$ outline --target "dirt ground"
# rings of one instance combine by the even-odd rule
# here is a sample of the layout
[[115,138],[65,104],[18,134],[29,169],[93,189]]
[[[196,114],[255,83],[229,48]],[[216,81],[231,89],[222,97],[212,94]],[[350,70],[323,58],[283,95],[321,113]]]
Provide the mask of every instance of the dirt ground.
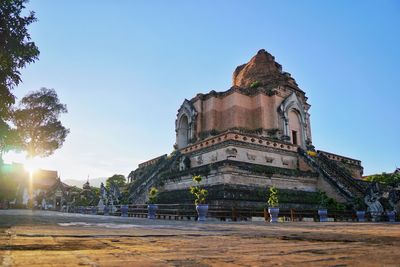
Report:
[[5,266],[278,266],[400,266],[400,223],[307,223],[303,222],[273,224],[262,222],[219,222],[211,221],[204,223],[189,221],[171,221],[84,215],[78,216],[56,213],[5,212],[0,211],[0,265]]

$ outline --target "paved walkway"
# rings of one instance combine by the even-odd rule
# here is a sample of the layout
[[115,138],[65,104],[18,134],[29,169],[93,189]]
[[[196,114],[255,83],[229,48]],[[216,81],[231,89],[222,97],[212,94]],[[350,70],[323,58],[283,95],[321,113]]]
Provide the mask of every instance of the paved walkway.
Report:
[[212,221],[207,222],[151,220],[136,218],[124,218],[104,216],[67,214],[52,212],[18,210],[0,210],[0,265],[5,266],[156,266],[274,266],[278,265],[289,266],[400,266],[400,224],[378,223],[307,223],[303,222],[271,224],[263,222],[235,222],[223,223]]

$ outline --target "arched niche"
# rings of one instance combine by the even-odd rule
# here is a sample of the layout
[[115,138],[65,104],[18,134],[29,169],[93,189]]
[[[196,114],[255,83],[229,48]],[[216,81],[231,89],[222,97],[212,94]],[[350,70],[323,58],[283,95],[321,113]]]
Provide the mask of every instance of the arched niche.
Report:
[[182,115],[179,120],[178,125],[179,125],[177,129],[177,142],[178,148],[182,148],[187,146],[189,142],[189,125],[188,118],[186,115]]
[[192,103],[186,99],[181,106],[178,111],[177,118],[175,123],[176,139],[176,144],[178,149],[183,148],[190,144],[193,139],[195,135],[196,119],[197,113]]
[[291,143],[295,144],[303,148],[306,148],[306,140],[308,139],[307,132],[306,127],[307,129],[307,114],[302,104],[298,98],[295,93],[293,93],[283,101],[279,107],[278,111],[280,115],[283,133]]
[[295,109],[290,109],[288,113],[288,121],[289,127],[288,132],[290,139],[291,143],[295,145],[301,145],[301,140],[303,140],[302,134],[303,135],[302,123],[301,123],[299,111]]

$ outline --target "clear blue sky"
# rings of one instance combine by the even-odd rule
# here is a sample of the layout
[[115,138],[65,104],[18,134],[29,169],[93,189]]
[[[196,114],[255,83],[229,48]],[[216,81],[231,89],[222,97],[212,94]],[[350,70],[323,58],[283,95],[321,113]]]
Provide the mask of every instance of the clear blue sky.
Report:
[[[212,90],[223,91],[230,88],[232,73],[236,66],[247,62],[261,47],[273,54],[285,71],[290,72],[309,98],[313,141],[316,148],[362,160],[366,174],[393,171],[400,163],[400,1],[169,1],[76,1],[30,0],[29,9],[34,10],[39,21],[30,26],[31,36],[41,51],[40,60],[23,70],[23,84],[13,91],[20,98],[29,91],[45,87],[56,89],[62,102],[67,104],[69,111],[61,120],[71,131],[63,147],[50,157],[37,162],[41,167],[59,170],[62,179],[86,179],[87,175],[91,177],[108,176],[116,173],[127,174],[141,162],[171,151],[175,140],[174,124],[177,110],[184,99]],[[9,155],[8,160],[18,160],[18,156]]]

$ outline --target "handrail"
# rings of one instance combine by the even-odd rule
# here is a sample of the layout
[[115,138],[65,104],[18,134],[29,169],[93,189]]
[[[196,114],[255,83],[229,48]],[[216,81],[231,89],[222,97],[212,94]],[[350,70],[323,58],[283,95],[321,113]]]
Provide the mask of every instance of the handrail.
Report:
[[[263,217],[267,220],[268,214],[265,208],[238,207],[215,205],[209,205],[208,216],[209,217],[225,221],[225,220],[238,221],[249,220],[255,217]],[[147,217],[147,204],[131,204],[129,205],[117,205],[108,208],[113,211],[106,214],[98,210],[98,207],[94,206],[86,206],[76,207],[68,211],[71,213],[77,213],[97,215],[124,216],[124,213],[128,217]],[[197,215],[194,204],[157,204],[158,208],[156,215],[158,219],[191,220],[197,218]],[[280,217],[285,217],[289,221],[301,221],[305,218],[313,218],[314,221],[318,221],[318,213],[316,209],[297,209],[281,208],[279,214]],[[328,210],[328,217],[332,217],[336,220],[355,220],[356,217],[354,211],[348,210]],[[125,207],[125,211],[121,210]]]
[[340,166],[335,163],[327,158],[326,156],[321,153],[318,154],[318,159],[324,164],[331,170],[341,178],[345,180],[348,183],[355,187],[359,192],[360,193],[364,194],[365,190],[361,185],[356,182],[354,178],[345,173],[340,167]]
[[353,193],[349,190],[350,189],[341,183],[339,183],[338,179],[336,179],[329,174],[325,169],[312,158],[302,149],[299,146],[298,151],[298,153],[305,159],[306,159],[309,164],[316,170],[321,174],[332,184],[349,200],[352,200],[354,197]]
[[169,158],[164,158],[158,161],[155,165],[151,167],[150,171],[143,174],[141,176],[133,185],[130,189],[130,198],[135,195],[137,199],[142,193],[143,195],[143,191],[147,189],[154,184],[155,180],[154,178],[163,170],[166,166],[174,164],[179,156],[179,152],[175,153],[172,158],[168,159]]

